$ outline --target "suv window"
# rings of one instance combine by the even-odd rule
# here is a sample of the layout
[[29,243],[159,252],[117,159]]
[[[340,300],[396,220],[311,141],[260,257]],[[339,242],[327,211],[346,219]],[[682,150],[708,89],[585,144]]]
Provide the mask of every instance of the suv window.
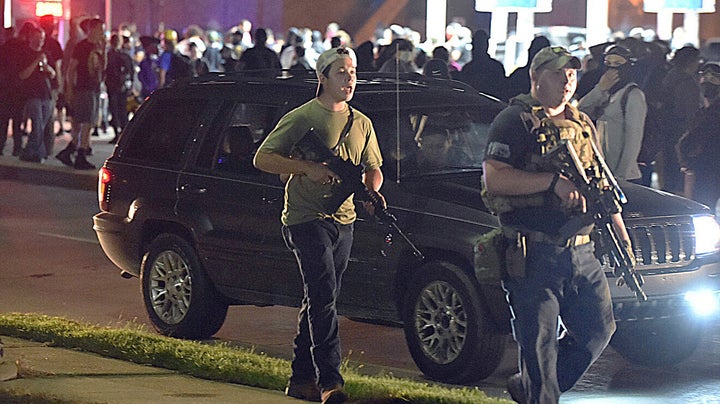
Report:
[[228,103],[222,107],[211,125],[210,130],[203,143],[198,157],[197,168],[212,169],[228,173],[243,174],[258,174],[257,170],[252,166],[252,160],[258,144],[273,127],[274,107],[255,104],[239,103]]
[[[411,176],[436,172],[444,172],[472,168],[481,168],[491,119],[477,112],[477,108],[456,107],[427,110],[419,110],[400,111],[400,176]],[[385,161],[383,166],[395,168],[397,163],[395,158],[398,154],[397,139],[392,134],[397,133],[395,111],[382,111],[371,115],[378,137]],[[395,177],[396,173],[390,173],[391,177]]]
[[176,165],[180,162],[188,138],[193,134],[202,113],[198,113],[198,106],[207,103],[191,100],[167,99],[156,99],[142,115],[143,123],[135,126],[123,149],[123,157],[140,160],[147,162],[171,165]]

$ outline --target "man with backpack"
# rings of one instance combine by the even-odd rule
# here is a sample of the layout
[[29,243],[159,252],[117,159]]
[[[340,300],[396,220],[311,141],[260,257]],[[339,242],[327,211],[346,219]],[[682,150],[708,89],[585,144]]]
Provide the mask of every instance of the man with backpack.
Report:
[[593,89],[579,101],[579,109],[586,113],[595,121],[599,138],[606,161],[611,171],[618,179],[635,180],[641,178],[641,174],[638,164],[638,157],[642,145],[647,107],[644,94],[637,84],[632,81],[632,69],[635,59],[631,51],[621,45],[612,45],[605,50],[603,63],[607,69]]

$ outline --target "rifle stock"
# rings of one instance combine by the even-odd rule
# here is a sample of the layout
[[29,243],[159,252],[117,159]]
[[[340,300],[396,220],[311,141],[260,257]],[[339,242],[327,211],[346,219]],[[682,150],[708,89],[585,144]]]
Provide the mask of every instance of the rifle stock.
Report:
[[635,271],[633,259],[625,248],[613,224],[612,215],[621,211],[621,204],[626,203],[626,198],[596,147],[592,144],[597,164],[600,170],[600,176],[587,175],[572,143],[566,140],[561,140],[557,146],[543,155],[543,162],[547,167],[571,180],[585,198],[587,203],[588,212],[573,219],[561,229],[561,236],[571,237],[577,229],[594,222],[601,246],[608,250],[608,255],[620,286],[625,285],[633,292],[638,301],[646,301],[647,297],[642,288],[643,282],[642,275]]

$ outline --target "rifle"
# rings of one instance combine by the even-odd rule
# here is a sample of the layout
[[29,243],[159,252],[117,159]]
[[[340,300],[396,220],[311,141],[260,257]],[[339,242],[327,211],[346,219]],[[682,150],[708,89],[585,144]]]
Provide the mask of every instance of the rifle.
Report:
[[568,178],[586,199],[588,212],[573,218],[560,229],[560,237],[568,238],[575,234],[581,228],[594,222],[600,247],[607,249],[614,275],[618,277],[618,286],[627,285],[633,292],[638,301],[646,301],[647,297],[642,289],[643,281],[641,274],[635,271],[633,259],[623,245],[618,234],[613,225],[612,214],[621,212],[621,205],[627,202],[625,195],[593,142],[591,142],[596,161],[599,171],[599,175],[587,175],[572,143],[567,140],[561,140],[555,147],[543,155],[543,162],[545,166]]
[[345,160],[332,152],[318,136],[314,128],[310,128],[306,133],[295,145],[291,154],[293,158],[299,158],[325,164],[332,171],[340,177],[341,181],[334,187],[332,195],[324,203],[326,213],[334,213],[350,195],[354,194],[359,200],[370,202],[374,209],[374,215],[382,222],[389,224],[405,241],[410,247],[415,257],[422,261],[424,256],[399,227],[395,215],[387,210],[375,192],[368,189],[362,181],[363,170],[361,166],[353,164],[350,160]]

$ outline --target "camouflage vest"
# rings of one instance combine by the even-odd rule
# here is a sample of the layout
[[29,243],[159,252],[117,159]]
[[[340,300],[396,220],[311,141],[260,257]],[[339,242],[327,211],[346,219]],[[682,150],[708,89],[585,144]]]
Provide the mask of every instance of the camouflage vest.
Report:
[[[592,146],[590,142],[594,141],[595,135],[594,129],[588,118],[574,107],[568,104],[564,113],[565,119],[554,119],[549,118],[537,100],[527,94],[513,98],[510,103],[524,106],[520,117],[527,131],[527,135],[531,136],[535,142],[532,153],[521,169],[525,171],[537,172],[545,171],[541,166],[542,156],[556,147],[559,141],[566,139],[571,141],[586,171],[594,171],[595,176],[599,175],[599,169],[593,166],[595,160]],[[560,199],[550,190],[535,194],[516,196],[500,196],[488,194],[483,180],[482,198],[486,206],[495,214],[499,214],[522,208],[545,206],[560,207]]]

